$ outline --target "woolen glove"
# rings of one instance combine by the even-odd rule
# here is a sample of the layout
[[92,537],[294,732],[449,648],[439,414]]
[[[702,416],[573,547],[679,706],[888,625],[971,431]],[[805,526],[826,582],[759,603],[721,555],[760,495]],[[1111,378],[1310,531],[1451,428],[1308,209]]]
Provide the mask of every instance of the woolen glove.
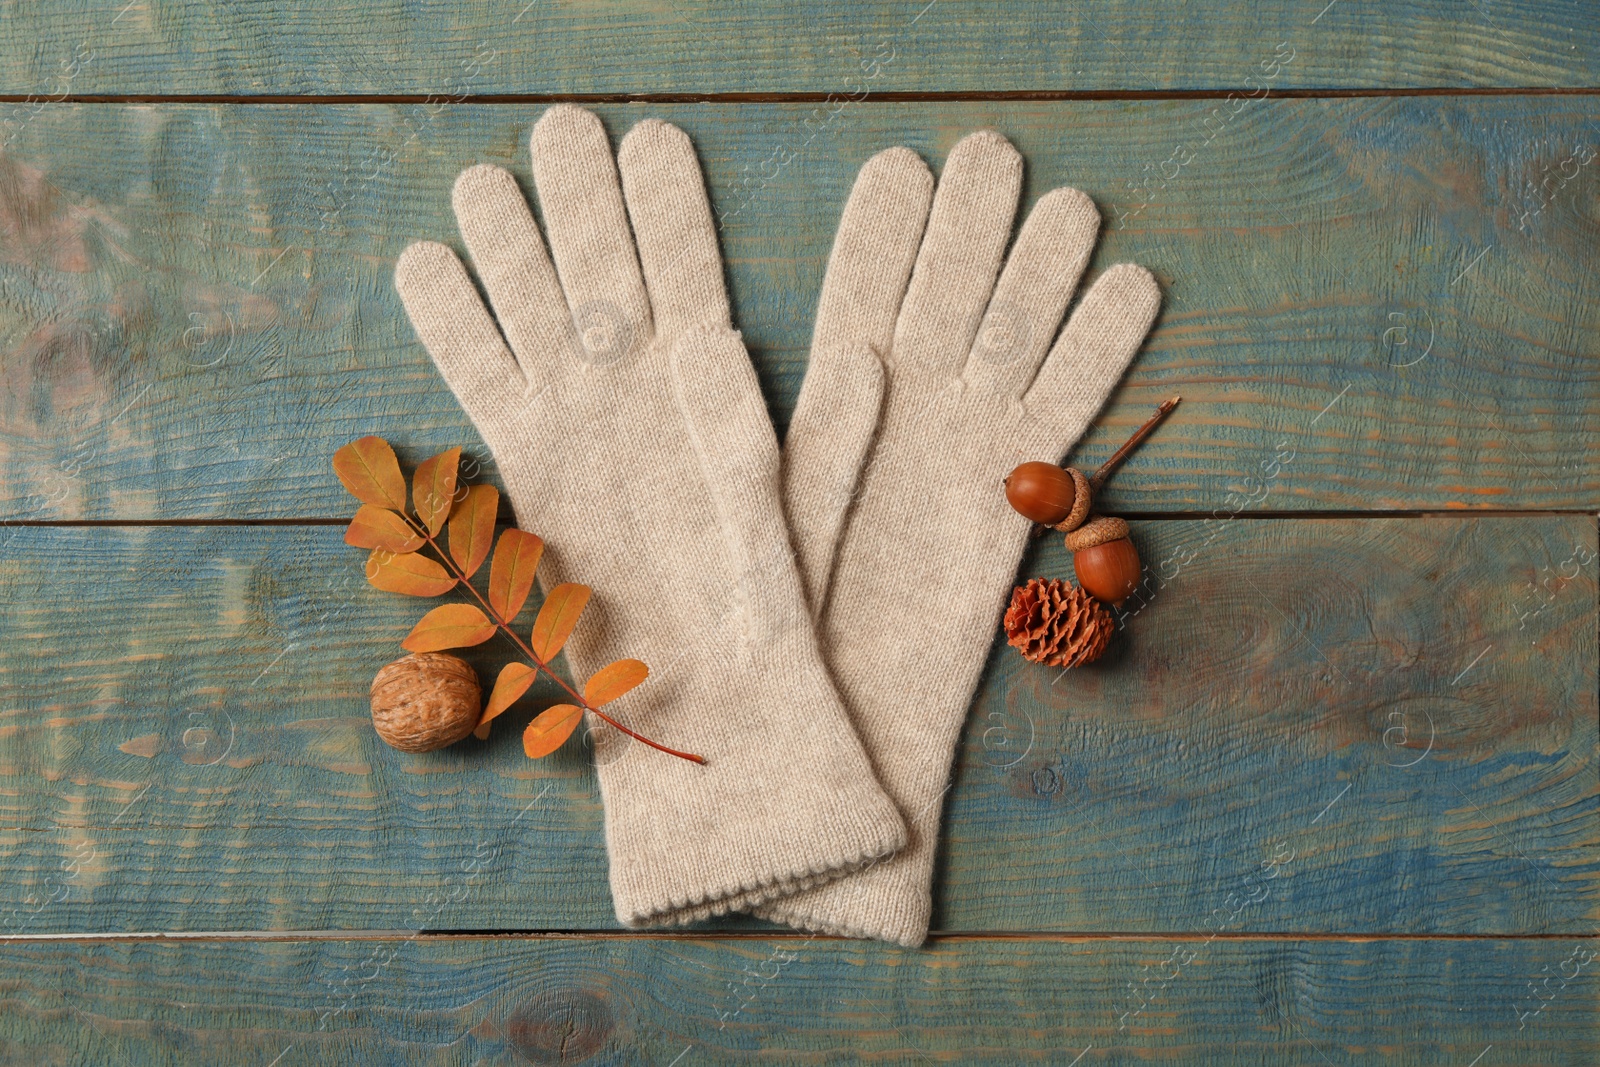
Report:
[[615,912],[625,926],[688,921],[752,905],[860,867],[903,846],[906,830],[894,804],[879,786],[821,661],[781,510],[778,447],[744,343],[731,327],[720,257],[700,169],[685,133],[658,120],[641,122],[624,138],[615,164],[599,118],[574,106],[547,110],[531,134],[533,170],[551,254],[513,176],[491,165],[472,166],[458,178],[452,195],[459,228],[493,310],[492,318],[457,256],[441,243],[414,243],[396,264],[396,287],[418,335],[493,454],[521,526],[546,538],[542,581],[591,584],[590,617],[566,645],[569,664],[580,679],[618,657],[642,658],[653,671],[646,683],[609,707],[633,729],[672,747],[704,755],[704,766],[667,756],[593,723]]
[[1060,459],[1084,432],[1147,333],[1159,305],[1159,288],[1138,265],[1116,265],[1101,276],[1057,333],[1096,239],[1100,218],[1088,196],[1068,188],[1041,197],[1005,258],[1021,185],[1023,160],[1005,138],[987,130],[969,135],[952,149],[936,191],[929,169],[907,148],[888,149],[863,166],[844,211],[820,296],[809,365],[784,450],[784,500],[826,659],[878,774],[909,822],[911,841],[902,852],[849,877],[754,909],[759,915],[810,930],[919,944],[927,933],[938,825],[955,745],[1029,536],[1030,523],[1007,506],[1002,480],[1019,461]]

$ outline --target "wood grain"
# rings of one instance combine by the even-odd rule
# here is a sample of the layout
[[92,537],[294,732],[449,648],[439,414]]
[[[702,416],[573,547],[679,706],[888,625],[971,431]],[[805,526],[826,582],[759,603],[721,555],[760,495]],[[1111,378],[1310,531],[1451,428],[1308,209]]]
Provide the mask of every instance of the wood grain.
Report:
[[[1159,401],[1181,391],[1185,404],[1113,479],[1103,504],[1114,510],[1600,508],[1600,306],[1590,290],[1600,225],[1600,173],[1592,108],[1578,99],[1402,100],[1264,101],[1215,122],[1216,102],[859,105],[830,120],[825,109],[791,106],[620,106],[601,109],[615,135],[648,114],[682,123],[696,141],[723,224],[736,319],[751,344],[779,430],[787,423],[805,366],[811,314],[838,212],[860,162],[884,146],[905,141],[936,165],[965,131],[990,124],[1010,135],[1029,161],[1027,197],[1073,182],[1097,197],[1109,224],[1091,271],[1125,259],[1149,264],[1164,286],[1165,309],[1151,340],[1076,456],[1098,464]],[[43,111],[0,163],[0,215],[7,233],[0,262],[0,517],[15,519],[281,518],[343,515],[346,501],[325,466],[336,447],[369,432],[389,436],[413,462],[450,443],[483,448],[413,335],[390,284],[394,258],[414,238],[454,239],[448,188],[462,167],[486,159],[528,176],[525,137],[541,107],[61,106]],[[1259,496],[1277,453],[1294,452],[1292,467]]]
[[[227,6],[189,0],[131,4],[62,0],[46,5],[11,5],[0,33],[0,92],[121,94],[580,93],[851,92],[864,83],[878,91],[944,92],[1253,89],[1280,41],[1298,53],[1283,83],[1308,88],[1593,86],[1600,47],[1600,13],[1576,0],[1520,0],[1516,5],[1429,0],[1387,6],[1320,0],[1269,0],[1243,5],[1214,0],[1185,4],[1180,13],[1128,0],[1093,0],[1068,6],[1041,0],[798,2],[726,0],[663,4],[624,0],[521,0],[461,7],[393,6],[372,0],[339,0],[309,10],[289,5]],[[65,68],[74,55],[92,57]],[[885,55],[891,62],[862,68]]]
[[[807,3],[515,0],[505,5],[111,3],[6,4],[0,27],[0,582],[0,1061],[34,1063],[736,1063],[1229,1063],[1591,1064],[1600,1035],[1600,713],[1595,510],[1600,509],[1600,308],[1592,288],[1600,236],[1600,7],[1575,0],[1135,4],[1129,0]],[[464,165],[492,160],[527,178],[526,133],[548,97],[598,99],[614,137],[646,115],[666,116],[694,137],[719,214],[734,303],[780,433],[794,406],[829,239],[856,168],[882,146],[908,143],[935,167],[965,130],[992,125],[1028,158],[1026,200],[1066,183],[1092,194],[1109,224],[1090,272],[1133,259],[1155,270],[1166,298],[1154,336],[1075,458],[1092,467],[1172,392],[1186,403],[1113,481],[1101,504],[1130,513],[1149,572],[1106,661],[1066,675],[1030,666],[997,641],[957,755],[935,885],[935,927],[952,932],[922,950],[791,936],[739,917],[659,938],[613,931],[595,774],[581,748],[529,763],[515,736],[557,690],[541,685],[482,742],[406,757],[374,739],[365,688],[423,606],[367,588],[336,527],[301,522],[350,514],[327,457],[354,436],[385,433],[409,462],[462,442],[494,482],[493,463],[411,334],[389,283],[396,254],[412,239],[455,239],[448,188]],[[1304,518],[1317,512],[1575,511],[1512,517]],[[1023,575],[1071,572],[1053,536],[1030,553]],[[211,931],[180,941],[76,938],[95,931]],[[39,528],[33,523],[175,519],[226,524]],[[574,931],[519,938],[440,935],[491,930]],[[472,656],[484,679],[500,664],[492,646]]]
[[920,951],[832,940],[452,939],[205,943],[45,943],[0,945],[0,1055],[15,1063],[248,1064],[293,1067],[315,1063],[606,1064],[839,1063],[1070,1064],[1227,1064],[1344,1063],[1371,1059],[1425,1065],[1589,1065],[1600,1034],[1595,987],[1600,939],[1530,941],[1030,942],[976,940],[935,943]]
[[[960,748],[936,882],[936,928],[965,931],[1239,931],[1565,934],[1589,931],[1600,917],[1596,678],[1596,527],[1592,517],[1139,521],[1134,533],[1152,576],[1106,661],[1068,674],[1024,663],[998,641]],[[337,526],[15,528],[0,535],[0,791],[0,933],[365,929],[614,929],[595,775],[581,746],[528,762],[517,739],[533,712],[557,699],[548,686],[498,720],[492,738],[417,757],[387,749],[372,732],[365,690],[425,604],[363,585],[363,552],[343,546]],[[1024,565],[1025,574],[1068,574],[1066,553],[1052,537]],[[495,643],[473,651],[480,677],[490,678],[506,653]]]

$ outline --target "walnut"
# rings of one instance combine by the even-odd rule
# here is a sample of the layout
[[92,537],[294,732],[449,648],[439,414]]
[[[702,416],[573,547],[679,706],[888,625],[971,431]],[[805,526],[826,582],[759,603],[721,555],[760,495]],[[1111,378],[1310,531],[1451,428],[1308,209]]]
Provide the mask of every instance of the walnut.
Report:
[[401,751],[418,753],[436,750],[460,740],[473,731],[481,716],[481,688],[474,669],[462,659],[442,652],[414,653],[386,665],[377,674],[371,686],[371,708],[376,732],[387,744]]

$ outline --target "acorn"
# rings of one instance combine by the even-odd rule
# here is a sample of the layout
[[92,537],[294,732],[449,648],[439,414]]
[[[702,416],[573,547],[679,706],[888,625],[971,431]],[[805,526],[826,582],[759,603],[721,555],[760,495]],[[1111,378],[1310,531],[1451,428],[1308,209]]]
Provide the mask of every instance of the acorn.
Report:
[[1031,521],[1065,532],[1065,546],[1074,553],[1074,569],[1081,588],[1095,598],[1117,606],[1136,590],[1142,578],[1143,566],[1124,519],[1105,516],[1088,519],[1093,497],[1114,469],[1151,433],[1182,399],[1176,396],[1158,406],[1156,412],[1089,478],[1075,468],[1037,461],[1026,462],[1014,468],[1004,481],[1007,498],[1013,508]]
[[1065,536],[1066,547],[1073,552],[1074,568],[1080,587],[1098,599],[1118,607],[1138,586],[1142,576],[1142,564],[1136,548],[1129,537],[1129,527],[1124,519],[1100,515]]
[[1073,552],[1074,567],[1080,586],[1093,597],[1118,606],[1137,588],[1142,576],[1142,563],[1129,536],[1127,522],[1119,518],[1101,516],[1086,520],[1092,501],[1093,482],[1076,469],[1034,461],[1018,465],[1004,481],[1008,501],[1015,510],[1034,522],[1065,532],[1065,546]]
[[381,668],[371,686],[371,708],[375,729],[381,739],[397,750],[414,753],[428,752],[451,745],[471,733],[481,719],[481,687],[474,669],[462,659],[443,652],[412,653]]
[[1041,461],[1030,461],[1017,466],[1004,480],[1007,500],[1015,510],[1033,522],[1063,530],[1075,529],[1087,515],[1093,500],[1089,481],[1079,470]]

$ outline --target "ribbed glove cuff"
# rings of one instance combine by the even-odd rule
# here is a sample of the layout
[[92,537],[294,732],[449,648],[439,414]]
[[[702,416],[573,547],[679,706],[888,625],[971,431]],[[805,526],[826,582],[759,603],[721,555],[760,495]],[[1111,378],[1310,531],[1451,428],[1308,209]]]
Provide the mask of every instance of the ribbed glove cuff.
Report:
[[771,901],[750,909],[759,917],[818,934],[882,940],[913,948],[922,944],[926,937],[931,911],[931,897],[928,880],[906,880],[885,869],[873,868],[847,879],[835,882],[814,893]]
[[618,920],[628,927],[680,924],[765,905],[863,868],[903,847],[905,838],[902,821],[874,784],[857,796],[838,798],[838,806],[820,812],[805,825],[768,822],[733,822],[719,826],[713,837],[688,843],[679,842],[630,853],[612,851],[611,883]]

